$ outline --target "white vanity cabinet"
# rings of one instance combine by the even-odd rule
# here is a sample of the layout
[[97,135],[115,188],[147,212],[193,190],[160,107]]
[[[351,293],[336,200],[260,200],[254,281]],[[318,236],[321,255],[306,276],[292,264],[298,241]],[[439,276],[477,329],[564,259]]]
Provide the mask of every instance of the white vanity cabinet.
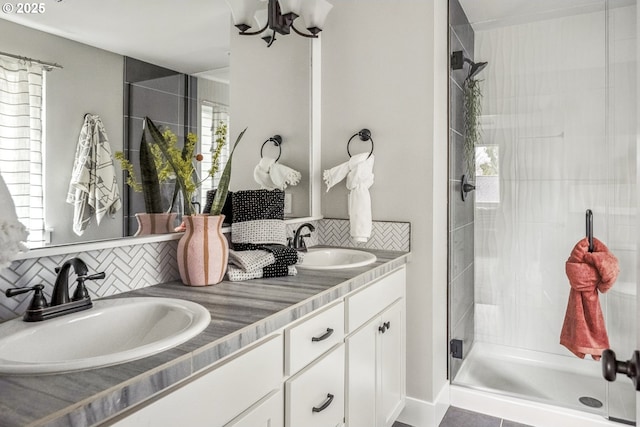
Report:
[[172,390],[112,425],[119,427],[169,427],[185,425],[192,427],[225,427],[230,426],[239,427],[252,426],[283,427],[282,416],[283,339],[281,334],[276,334],[218,364],[205,373],[199,375],[176,390]]
[[406,269],[401,267],[380,278],[308,314],[246,349],[242,350],[175,388],[168,390],[122,415],[112,424],[121,427],[155,427],[186,425],[193,427],[390,427],[405,405],[405,303]]
[[390,427],[403,409],[405,402],[405,342],[406,338],[405,303],[405,270],[403,267],[347,298],[347,313],[350,334],[346,337],[346,363],[347,367],[346,382],[346,427]]

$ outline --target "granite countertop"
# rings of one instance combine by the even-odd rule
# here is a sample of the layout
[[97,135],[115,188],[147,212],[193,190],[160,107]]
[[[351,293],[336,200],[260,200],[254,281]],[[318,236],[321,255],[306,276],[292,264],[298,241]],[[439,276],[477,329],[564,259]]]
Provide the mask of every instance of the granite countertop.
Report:
[[[194,373],[210,366],[222,358],[285,326],[308,313],[333,301],[406,263],[409,253],[392,251],[366,250],[377,255],[377,262],[368,266],[343,270],[317,271],[299,269],[297,276],[253,280],[242,282],[223,282],[215,286],[201,287],[188,287],[179,282],[170,282],[120,294],[116,298],[143,296],[178,298],[200,303],[211,312],[211,323],[201,334],[183,344],[150,357],[109,367],[57,375],[15,376],[0,375],[0,425],[4,427],[43,426],[85,426],[98,424],[121,411],[181,381]],[[96,330],[96,340],[101,338]]]

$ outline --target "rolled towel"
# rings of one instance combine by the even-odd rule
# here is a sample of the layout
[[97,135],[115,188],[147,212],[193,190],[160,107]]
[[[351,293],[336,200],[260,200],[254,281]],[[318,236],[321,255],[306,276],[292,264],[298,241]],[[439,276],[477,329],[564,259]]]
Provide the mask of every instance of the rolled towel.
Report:
[[276,189],[283,190],[289,185],[294,186],[298,184],[301,178],[301,173],[285,165],[278,163],[275,159],[268,157],[263,157],[255,168],[254,171],[254,180],[260,185],[262,189],[272,190]]

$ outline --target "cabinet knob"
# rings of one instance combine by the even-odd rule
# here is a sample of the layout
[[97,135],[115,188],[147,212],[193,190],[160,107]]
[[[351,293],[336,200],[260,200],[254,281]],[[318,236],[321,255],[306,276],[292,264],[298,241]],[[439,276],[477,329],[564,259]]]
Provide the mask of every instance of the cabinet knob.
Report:
[[385,325],[384,324],[378,328],[379,332],[381,333],[385,333],[387,329]]
[[312,412],[320,412],[326,409],[332,402],[334,398],[333,394],[328,393],[326,399],[321,406],[312,408]]
[[322,341],[328,338],[333,334],[334,330],[331,328],[327,328],[325,333],[319,337],[312,337],[312,342],[317,342]]

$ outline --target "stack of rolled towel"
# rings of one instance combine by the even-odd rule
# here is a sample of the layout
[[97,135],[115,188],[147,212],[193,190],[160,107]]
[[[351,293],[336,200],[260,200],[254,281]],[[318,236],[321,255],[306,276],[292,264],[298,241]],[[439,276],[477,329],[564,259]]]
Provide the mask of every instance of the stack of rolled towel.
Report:
[[286,225],[284,221],[284,192],[279,190],[247,190],[234,192],[232,200],[233,218],[231,238],[234,249],[230,250],[227,274],[229,281],[240,281],[253,279],[297,275],[295,264],[301,262],[301,256],[296,250],[287,246]]

